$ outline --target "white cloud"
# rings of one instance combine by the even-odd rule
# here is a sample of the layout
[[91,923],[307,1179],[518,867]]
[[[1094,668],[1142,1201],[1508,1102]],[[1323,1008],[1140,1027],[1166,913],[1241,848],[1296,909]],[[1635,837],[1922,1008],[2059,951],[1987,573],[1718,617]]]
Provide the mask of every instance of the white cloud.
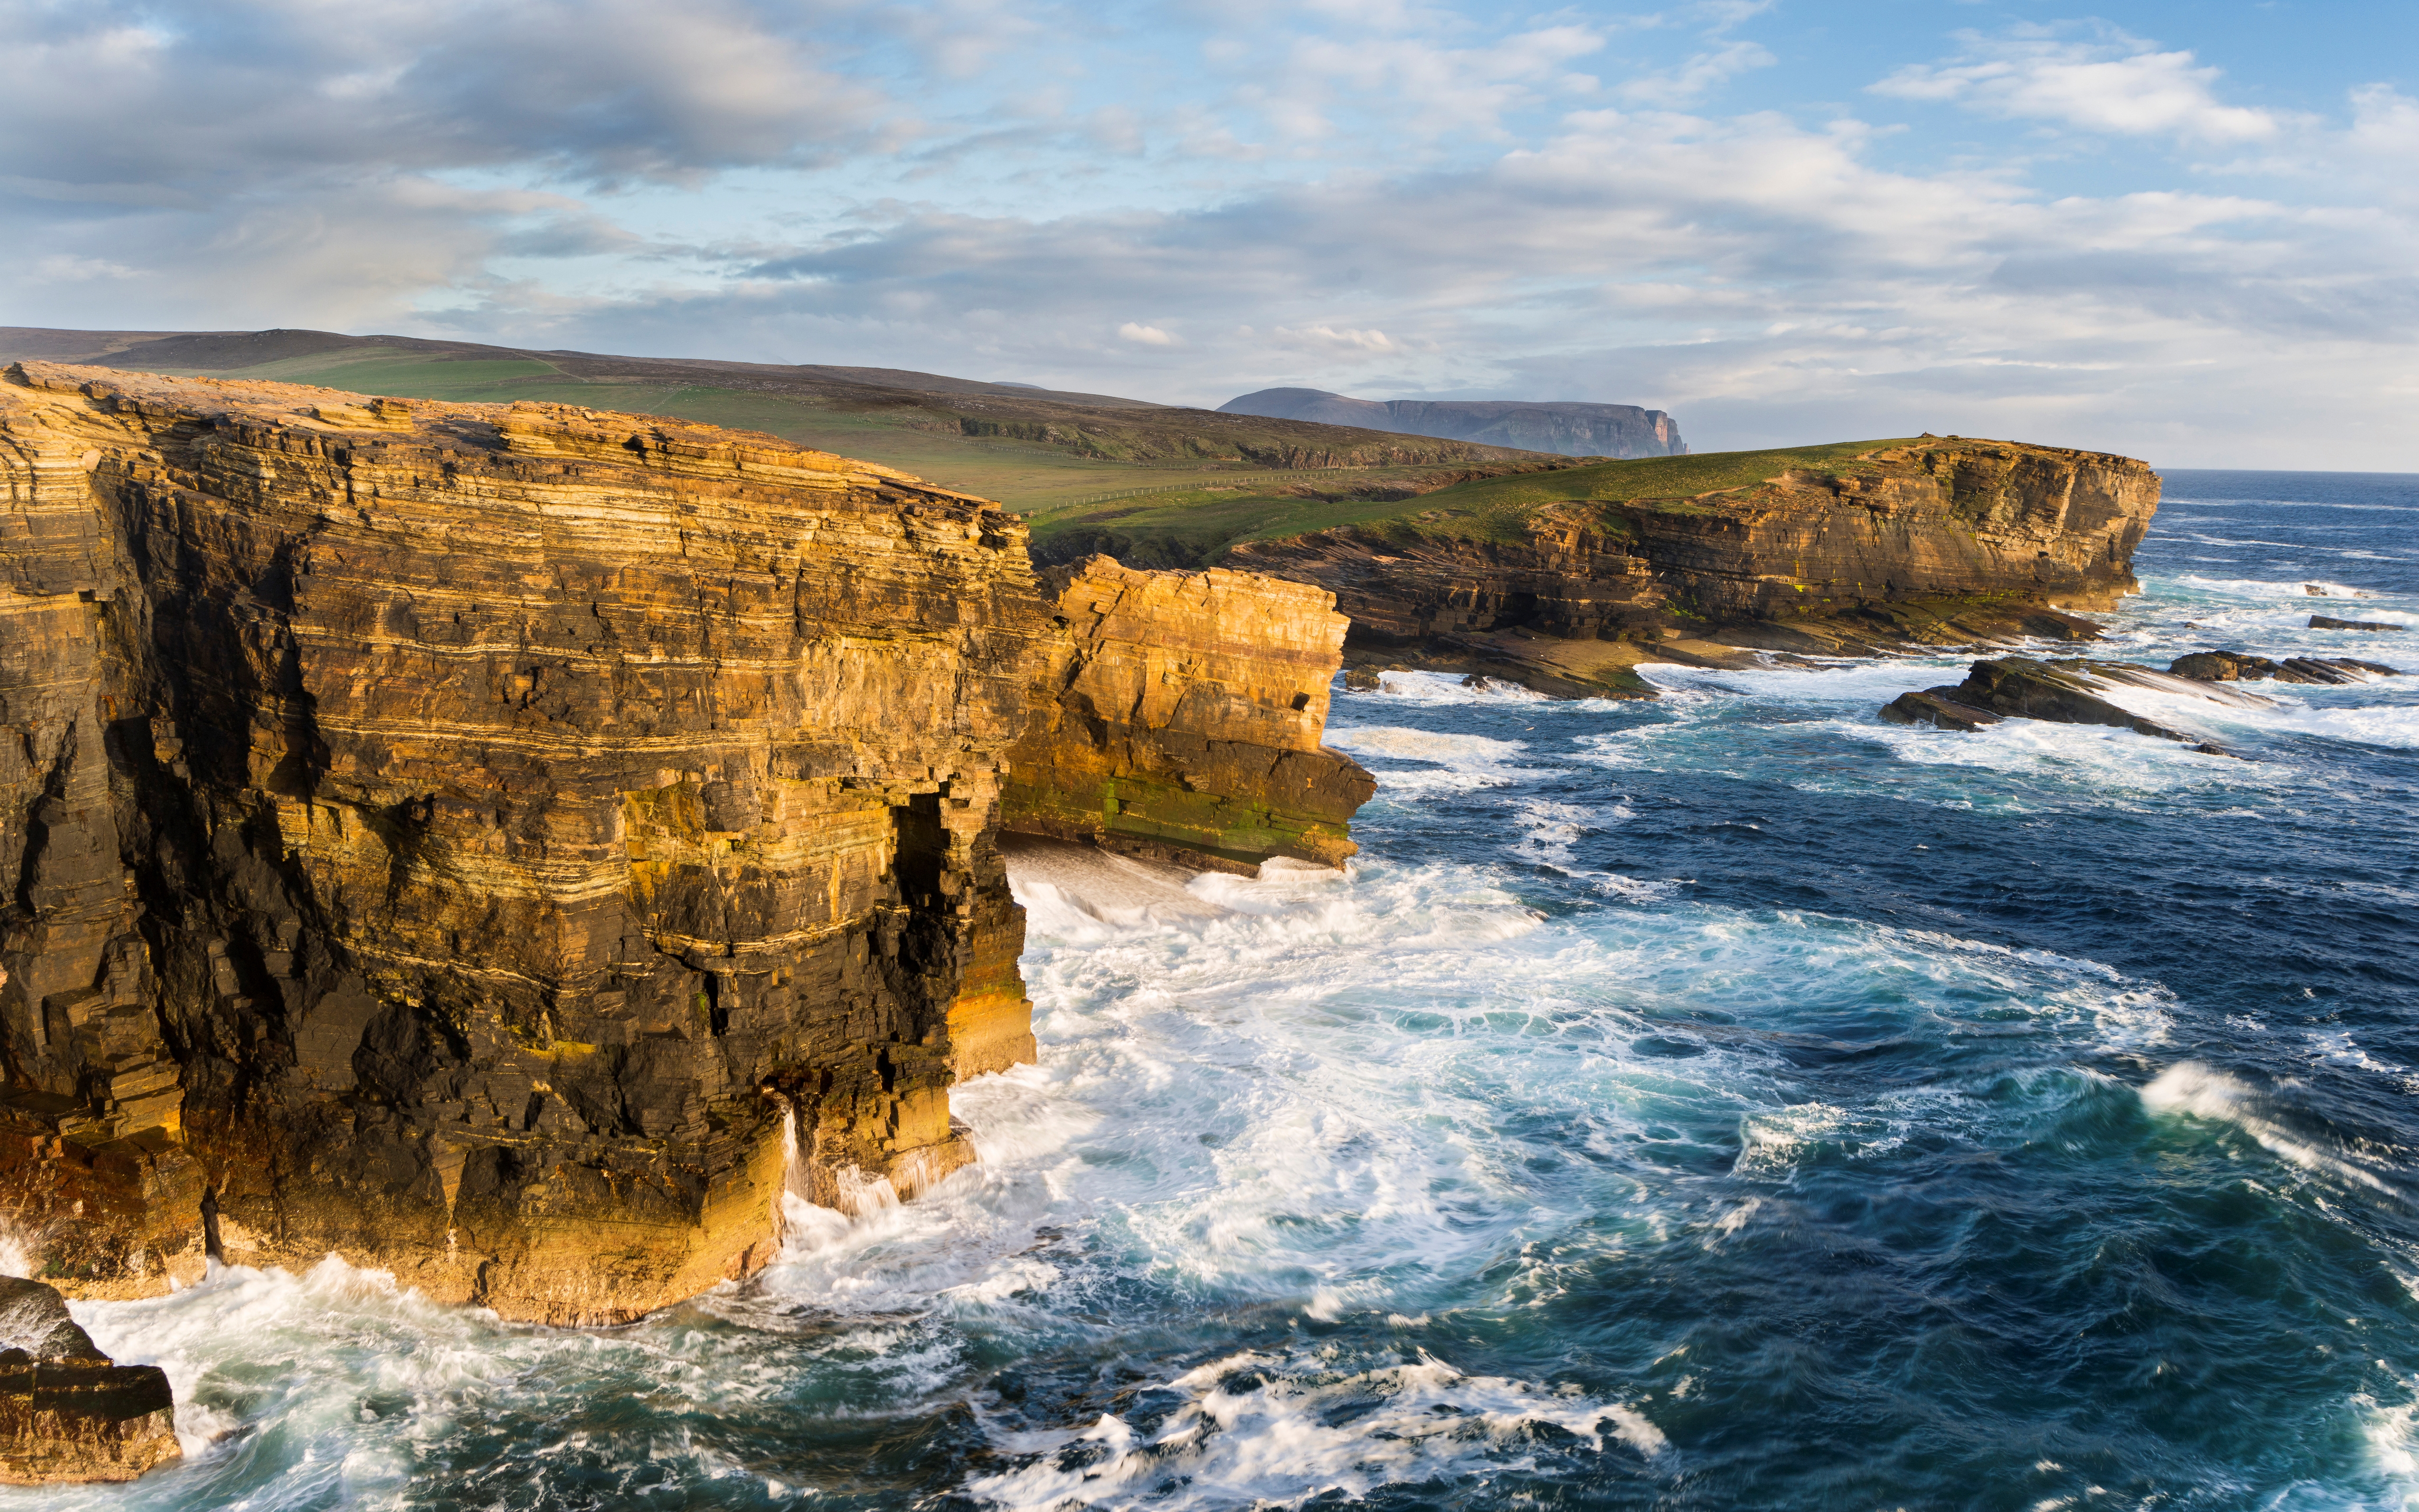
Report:
[[1995,116],[2050,121],[2087,131],[2134,135],[2160,134],[2215,144],[2257,143],[2275,136],[2285,123],[2274,112],[2224,104],[2213,91],[2222,70],[2198,64],[2192,51],[2155,51],[2150,44],[2119,34],[2102,41],[2065,40],[2041,36],[1989,38],[1968,33],[1964,51],[1953,60],[1903,67],[1870,87],[1872,93],[1903,100],[1946,102]]
[[141,276],[138,270],[123,264],[92,257],[85,257],[63,254],[45,256],[33,263],[32,276],[37,282],[53,283],[85,282],[96,279],[122,280]]
[[1178,345],[1177,338],[1165,331],[1157,327],[1128,321],[1117,327],[1117,334],[1126,341],[1145,346],[1159,347],[1170,347]]
[[1621,85],[1621,98],[1634,104],[1674,107],[1690,104],[1744,71],[1774,66],[1779,60],[1766,49],[1757,43],[1742,41],[1692,56],[1675,69],[1644,75]]
[[1412,348],[1408,344],[1392,339],[1383,331],[1337,328],[1323,323],[1297,327],[1277,326],[1270,332],[1272,345],[1284,349],[1311,353],[1329,359],[1353,360],[1375,356],[1400,356]]

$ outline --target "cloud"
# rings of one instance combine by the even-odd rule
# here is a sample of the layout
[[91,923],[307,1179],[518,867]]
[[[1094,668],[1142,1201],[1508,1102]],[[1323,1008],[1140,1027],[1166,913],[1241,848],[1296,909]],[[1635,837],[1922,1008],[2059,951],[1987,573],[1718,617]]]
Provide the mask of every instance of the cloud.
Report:
[[2043,36],[1986,37],[1966,32],[1964,51],[1952,60],[1903,67],[1869,87],[1875,94],[1902,100],[1950,103],[1989,115],[2053,122],[2085,131],[2129,135],[2163,135],[2217,144],[2255,143],[2275,137],[2286,122],[2274,112],[2224,104],[2213,92],[2222,70],[2198,64],[2192,51],[2154,51],[2149,43],[2117,33],[2099,40],[2062,40]]
[[[2419,102],[2382,84],[2350,93],[2341,124],[2240,105],[2196,54],[2103,29],[1964,35],[1952,54],[1882,71],[1861,112],[1944,103],[1971,114],[1953,148],[1805,94],[1752,0],[1670,5],[1655,15],[1455,8],[1438,0],[1174,0],[1085,15],[1042,0],[709,0],[669,9],[630,0],[416,1],[377,18],[304,0],[96,0],[79,7],[0,2],[0,199],[24,264],[0,319],[116,329],[315,325],[663,354],[919,366],[1202,403],[1282,381],[1366,393],[1595,398],[1667,407],[1704,447],[1930,427],[2256,461],[2325,433],[2367,438],[2330,465],[2407,467],[2419,286],[2406,249],[2419,239]],[[2125,153],[2068,186],[2014,145],[2046,129],[2163,145],[2162,167]],[[1770,108],[1720,114],[1703,103],[1751,74]]]
[[[2003,433],[2140,452],[2145,437],[2241,460],[2272,443],[2280,455],[2326,424],[2373,436],[2380,450],[2335,465],[2380,464],[2396,385],[2347,380],[2403,372],[2419,332],[2419,283],[2400,252],[2415,229],[2404,218],[2316,210],[2254,195],[2167,192],[2045,198],[1992,173],[1895,171],[1871,160],[1876,133],[1849,121],[1809,130],[1775,114],[1724,119],[1600,111],[1576,114],[1559,137],[1466,172],[1286,186],[1209,209],[1038,219],[955,215],[900,205],[887,222],[759,264],[745,292],[675,301],[693,349],[714,331],[771,332],[797,361],[880,349],[890,363],[963,368],[971,352],[1046,380],[1204,404],[1276,382],[1397,393],[1430,392],[1593,398],[1671,408],[1708,447],[1931,429]],[[1135,334],[1155,328],[1199,332],[1179,355]],[[1138,302],[1166,314],[1147,329],[1117,313]],[[601,308],[585,316],[603,332],[636,311]],[[1339,309],[1337,269],[1358,272]],[[1121,330],[1117,343],[1065,333]]]
[[1622,85],[1619,93],[1626,101],[1640,105],[1674,107],[1692,103],[1739,74],[1750,69],[1774,66],[1779,60],[1766,49],[1757,43],[1741,41],[1692,56],[1675,69],[1644,75]]
[[370,25],[357,9],[261,1],[0,7],[0,93],[10,100],[5,159],[20,177],[62,185],[165,185],[213,194],[313,169],[428,171],[520,165],[577,182],[694,181],[699,175],[740,166],[809,162],[883,147],[908,127],[903,111],[873,85],[821,68],[805,16],[791,8],[707,0],[668,8],[635,0],[529,0],[502,7],[449,0],[383,9]]

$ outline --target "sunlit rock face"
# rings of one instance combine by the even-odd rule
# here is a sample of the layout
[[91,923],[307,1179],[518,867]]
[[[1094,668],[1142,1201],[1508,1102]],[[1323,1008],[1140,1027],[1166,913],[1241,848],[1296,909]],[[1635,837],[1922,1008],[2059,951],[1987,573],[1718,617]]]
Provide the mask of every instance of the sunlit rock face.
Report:
[[[1033,672],[1059,640],[1011,516],[895,473],[760,438],[558,407],[416,403],[25,364],[0,385],[1,865],[20,883],[0,930],[8,1093],[3,1202],[38,1236],[55,1281],[85,1293],[145,1292],[201,1265],[205,1201],[228,1258],[305,1264],[333,1250],[428,1293],[556,1322],[621,1320],[763,1263],[782,1169],[781,1110],[794,1106],[814,1182],[888,1180],[910,1195],[970,1157],[947,1111],[952,1075],[1029,1057],[1014,912],[993,835],[1000,753],[1025,728]],[[967,1068],[952,1026],[978,1030]]]
[[[1035,1055],[997,825],[1009,747],[1037,774],[1105,763],[1124,781],[1177,778],[1226,811],[1210,859],[1341,858],[1366,774],[1317,746],[1343,626],[1318,590],[1222,573],[1205,595],[1172,575],[1088,567],[1128,608],[1078,626],[1030,567],[1022,523],[987,502],[769,438],[577,409],[377,400],[285,385],[183,380],[23,363],[0,391],[0,863],[19,883],[0,923],[0,1211],[50,1281],[77,1295],[142,1295],[199,1273],[206,1257],[304,1265],[333,1252],[438,1297],[558,1323],[618,1322],[764,1263],[783,1188],[832,1206],[918,1193],[973,1157],[948,1107],[951,1083]],[[1120,729],[1151,736],[1106,760],[1067,699],[1114,686],[1136,698]]]
[[1010,750],[1003,823],[1011,831],[1081,841],[1207,869],[1248,871],[1271,855],[1337,866],[1357,850],[1348,836],[1349,816],[1374,793],[1374,779],[1355,761],[1322,745],[1333,680],[1348,624],[1325,588],[1242,572],[1137,571],[1097,555],[1048,574],[1068,641],[1040,682],[1044,701],[1024,740]]
[[1656,643],[1674,636],[1712,634],[1730,644],[1850,655],[1906,644],[1962,644],[2012,635],[2094,640],[2097,629],[2063,610],[2108,609],[2138,587],[2131,563],[2159,503],[2161,481],[2146,463],[2122,456],[2002,441],[1928,437],[1914,444],[1879,447],[1826,471],[1794,470],[1746,486],[1685,497],[1555,501],[1492,531],[1422,532],[1353,525],[1233,548],[1228,563],[1330,589],[1349,619],[1354,654],[1419,653],[1418,665],[1506,677],[1556,695],[1639,692],[1578,680],[1502,636]]

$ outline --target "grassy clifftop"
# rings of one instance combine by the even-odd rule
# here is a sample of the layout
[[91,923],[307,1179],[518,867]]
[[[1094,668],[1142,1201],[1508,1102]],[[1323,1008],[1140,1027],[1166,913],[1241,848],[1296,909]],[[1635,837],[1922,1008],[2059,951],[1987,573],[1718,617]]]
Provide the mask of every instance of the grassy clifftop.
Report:
[[485,401],[542,400],[764,432],[799,444],[873,461],[1029,513],[1191,486],[1210,489],[1240,476],[1264,488],[1300,478],[1374,478],[1438,467],[1468,471],[1532,463],[1537,455],[1461,441],[1166,406],[1110,395],[1053,391],[900,370],[637,358],[388,336],[360,337],[308,331],[192,333],[71,332],[0,327],[0,364],[21,356],[169,374],[270,379],[403,397]]

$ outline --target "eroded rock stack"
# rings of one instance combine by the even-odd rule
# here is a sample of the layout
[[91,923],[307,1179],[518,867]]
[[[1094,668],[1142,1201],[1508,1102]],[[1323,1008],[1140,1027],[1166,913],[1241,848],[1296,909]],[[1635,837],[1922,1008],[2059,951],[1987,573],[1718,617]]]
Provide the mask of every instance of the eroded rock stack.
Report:
[[1329,592],[1312,585],[1223,570],[1194,573],[1137,571],[1099,555],[1049,574],[1071,640],[1043,681],[1047,702],[1010,756],[1003,824],[1010,831],[1088,841],[1206,869],[1246,870],[1270,855],[1339,865],[1356,850],[1348,834],[1348,818],[1374,793],[1374,779],[1356,762],[1321,745],[1331,689],[1348,624]]
[[[1071,658],[1013,516],[900,474],[756,436],[554,406],[410,402],[24,363],[0,391],[0,865],[22,883],[0,924],[1,1211],[54,1237],[60,1285],[94,1296],[154,1292],[204,1258],[305,1265],[332,1251],[439,1298],[553,1322],[618,1322],[764,1262],[784,1182],[826,1199],[880,1180],[909,1196],[971,1157],[947,1106],[951,1080],[1032,1057],[1021,930],[995,840],[1001,761]],[[793,1112],[805,1173],[789,1170],[783,1112]]]
[[0,1275],[0,1484],[128,1481],[180,1457],[170,1382],[159,1367],[116,1365],[74,1321],[57,1289],[36,1281]]

